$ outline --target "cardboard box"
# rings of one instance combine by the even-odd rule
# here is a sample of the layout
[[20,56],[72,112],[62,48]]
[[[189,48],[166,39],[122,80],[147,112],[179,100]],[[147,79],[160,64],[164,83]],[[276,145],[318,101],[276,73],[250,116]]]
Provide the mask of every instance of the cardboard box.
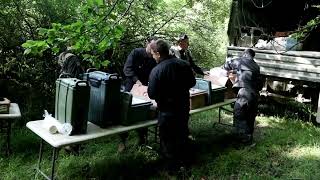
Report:
[[9,100],[6,98],[1,98],[0,101],[0,114],[8,114],[9,112],[10,104],[10,100]]

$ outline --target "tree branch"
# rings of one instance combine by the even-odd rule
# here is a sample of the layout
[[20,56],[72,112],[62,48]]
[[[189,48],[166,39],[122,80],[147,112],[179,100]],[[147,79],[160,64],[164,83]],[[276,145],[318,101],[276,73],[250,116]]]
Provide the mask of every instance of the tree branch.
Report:
[[[131,3],[130,1],[129,5],[126,10],[117,22],[116,22],[112,25],[114,26],[120,22],[127,14],[129,11],[129,10],[131,7],[134,1],[135,0],[131,0]],[[98,43],[98,44],[102,42],[107,36],[111,31],[112,29],[111,27],[110,29],[106,34]]]
[[17,10],[21,16],[22,16],[23,20],[29,28],[30,30],[30,32],[29,32],[33,40],[35,38],[33,33],[33,29],[31,25],[26,19],[24,14],[23,14],[19,5],[16,0],[15,2],[14,0],[15,7],[16,5]]
[[153,32],[151,36],[153,36],[161,29],[167,24],[171,21],[176,18],[178,14],[183,8],[187,6],[188,5],[185,5],[183,6],[169,19],[164,23],[156,30]]

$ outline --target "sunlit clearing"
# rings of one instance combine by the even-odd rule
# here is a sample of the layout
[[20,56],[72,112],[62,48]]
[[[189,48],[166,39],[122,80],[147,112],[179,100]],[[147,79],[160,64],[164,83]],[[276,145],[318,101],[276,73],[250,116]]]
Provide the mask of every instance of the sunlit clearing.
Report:
[[319,146],[307,147],[303,147],[299,146],[294,148],[290,151],[285,155],[289,158],[298,159],[306,158],[315,159],[320,159],[320,148]]

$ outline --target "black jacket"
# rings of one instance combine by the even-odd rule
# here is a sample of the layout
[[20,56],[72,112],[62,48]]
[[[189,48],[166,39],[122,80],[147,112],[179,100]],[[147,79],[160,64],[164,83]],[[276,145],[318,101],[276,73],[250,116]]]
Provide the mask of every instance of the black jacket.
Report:
[[134,82],[138,80],[144,85],[148,85],[148,79],[151,71],[156,65],[156,61],[152,58],[153,57],[148,55],[145,48],[137,48],[133,50],[132,51],[127,58],[123,71],[124,73],[127,78],[131,78]]
[[196,81],[191,68],[189,64],[186,62],[177,58],[169,58],[161,61],[152,71],[149,78],[148,94],[151,99],[155,99],[157,103],[158,109],[163,112],[174,112],[189,111],[189,97],[190,99],[189,89],[195,85]]
[[200,67],[196,65],[190,52],[190,50],[186,49],[188,50],[183,50],[178,48],[177,46],[172,46],[170,50],[170,54],[175,56],[175,57],[179,58],[188,62],[195,73],[202,75],[204,75],[204,73]]

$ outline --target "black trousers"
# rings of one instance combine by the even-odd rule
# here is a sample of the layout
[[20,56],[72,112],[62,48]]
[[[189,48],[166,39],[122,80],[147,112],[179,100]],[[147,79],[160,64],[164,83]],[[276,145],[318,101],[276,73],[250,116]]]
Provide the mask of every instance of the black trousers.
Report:
[[164,158],[168,161],[169,165],[173,167],[178,167],[183,166],[189,164],[192,156],[192,150],[190,142],[188,138],[189,132],[187,123],[189,118],[189,109],[184,112],[159,112],[159,117],[158,121],[159,125],[159,132],[161,147],[161,152]]
[[240,136],[252,136],[252,135],[254,131],[254,124],[257,113],[258,101],[258,93],[250,89],[244,88],[240,88],[237,94],[237,99],[234,106],[234,121],[233,121],[235,129],[235,133],[236,133]]

